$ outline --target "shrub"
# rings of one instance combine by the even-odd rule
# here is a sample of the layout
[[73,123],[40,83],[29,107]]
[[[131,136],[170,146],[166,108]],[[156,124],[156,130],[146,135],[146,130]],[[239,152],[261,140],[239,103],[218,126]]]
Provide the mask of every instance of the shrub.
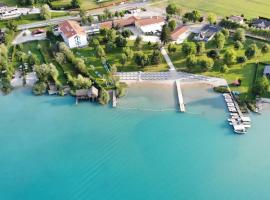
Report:
[[101,105],[105,105],[108,104],[108,103],[110,99],[109,93],[104,89],[103,88],[100,90],[99,99],[98,100]]
[[265,43],[262,47],[261,52],[264,54],[268,53],[270,50],[270,49],[269,45]]
[[236,62],[237,54],[235,51],[236,50],[230,49],[228,51],[227,49],[224,55],[224,62],[228,65],[234,64]]
[[228,87],[224,86],[217,86],[219,87],[215,87],[213,88],[215,92],[224,93],[229,93],[229,91]]
[[234,47],[237,51],[238,50],[243,48],[243,46],[242,42],[238,41],[235,41],[234,43]]
[[162,56],[160,51],[158,50],[154,50],[151,56],[151,64],[153,65],[160,64],[162,60]]
[[182,49],[182,53],[186,56],[191,55],[196,53],[196,44],[193,42],[185,42],[184,44],[183,42]]
[[33,93],[36,95],[41,95],[46,93],[46,91],[47,85],[43,82],[39,82],[35,83],[32,89]]
[[254,44],[256,43],[252,44],[246,49],[245,54],[248,59],[251,59],[257,56],[259,52],[259,50],[256,44]]
[[237,63],[245,63],[247,61],[247,57],[245,56],[238,56],[237,59]]
[[210,58],[215,59],[219,59],[220,55],[218,50],[211,50],[207,52],[207,56]]

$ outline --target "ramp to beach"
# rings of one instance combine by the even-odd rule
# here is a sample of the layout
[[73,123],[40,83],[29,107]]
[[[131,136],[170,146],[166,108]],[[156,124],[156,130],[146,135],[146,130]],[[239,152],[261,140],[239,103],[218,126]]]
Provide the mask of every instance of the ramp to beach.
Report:
[[181,89],[180,80],[176,80],[176,86],[178,99],[179,107],[181,112],[185,112],[186,111],[185,108],[183,97]]

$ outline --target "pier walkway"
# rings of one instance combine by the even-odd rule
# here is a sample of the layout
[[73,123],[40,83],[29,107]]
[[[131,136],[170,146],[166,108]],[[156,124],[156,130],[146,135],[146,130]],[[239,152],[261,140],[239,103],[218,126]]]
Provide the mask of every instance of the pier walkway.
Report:
[[112,96],[112,106],[114,109],[117,105],[116,91],[114,90],[113,89]]
[[177,91],[178,99],[180,110],[181,112],[185,112],[186,110],[185,111],[185,106],[182,93],[180,82],[180,80],[176,80],[176,87]]

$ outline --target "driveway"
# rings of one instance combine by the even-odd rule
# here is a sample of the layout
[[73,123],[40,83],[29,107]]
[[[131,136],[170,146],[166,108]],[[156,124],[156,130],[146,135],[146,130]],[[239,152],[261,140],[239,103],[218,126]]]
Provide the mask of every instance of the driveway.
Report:
[[32,35],[30,31],[28,30],[24,30],[26,31],[23,31],[16,36],[12,43],[14,45],[15,45],[28,42],[32,41],[41,40],[45,40],[46,38],[46,33],[44,33],[36,35]]

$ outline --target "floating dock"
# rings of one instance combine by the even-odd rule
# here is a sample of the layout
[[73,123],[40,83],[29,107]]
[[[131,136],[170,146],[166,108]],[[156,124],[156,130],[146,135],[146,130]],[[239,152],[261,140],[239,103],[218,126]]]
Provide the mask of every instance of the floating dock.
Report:
[[178,99],[178,101],[180,109],[181,112],[185,112],[186,110],[185,111],[185,106],[182,93],[180,84],[180,80],[176,80],[176,84]]
[[117,105],[116,91],[114,90],[113,89],[112,96],[112,106],[114,109]]

